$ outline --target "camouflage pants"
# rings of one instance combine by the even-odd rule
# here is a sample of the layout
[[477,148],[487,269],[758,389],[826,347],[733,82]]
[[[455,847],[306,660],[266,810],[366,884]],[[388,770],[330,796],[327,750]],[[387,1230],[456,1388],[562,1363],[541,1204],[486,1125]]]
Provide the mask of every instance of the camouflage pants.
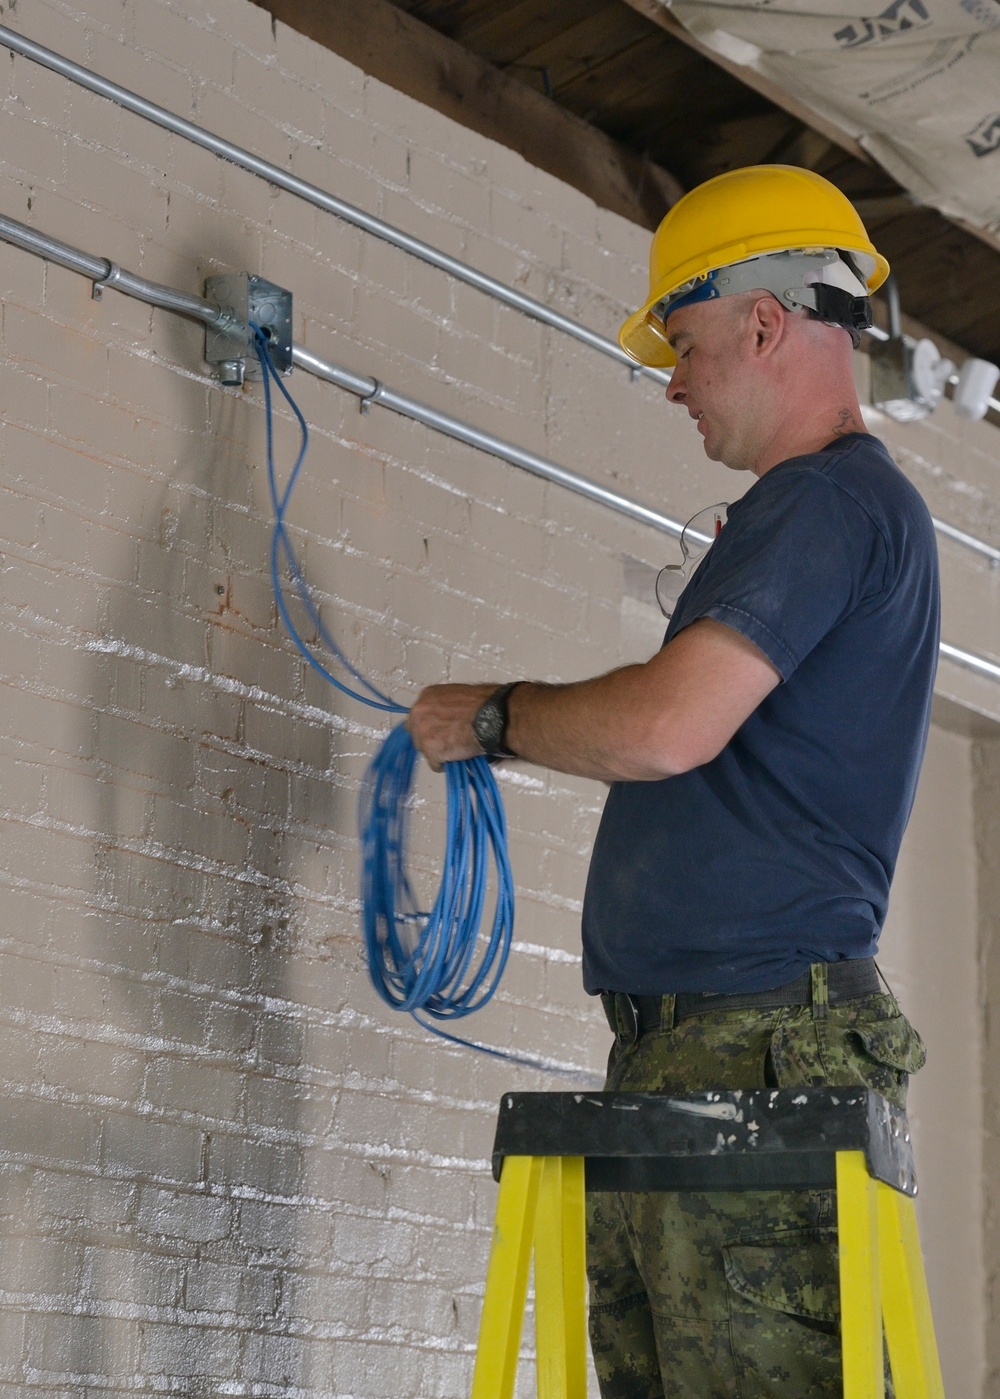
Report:
[[[842,1395],[835,1195],[830,1189],[804,1192],[596,1193],[588,1196],[588,1261],[591,1344],[603,1399],[809,1399]],[[673,997],[664,997],[660,1030],[644,1034],[635,1046],[613,1048],[606,1087],[609,1091],[682,1093],[710,1089],[867,1085],[904,1107],[908,1075],[923,1065],[924,1047],[890,995],[876,994],[829,1007],[825,1002],[825,970],[813,970],[814,1004],[771,1010],[733,1010],[692,1015],[673,1025]]]

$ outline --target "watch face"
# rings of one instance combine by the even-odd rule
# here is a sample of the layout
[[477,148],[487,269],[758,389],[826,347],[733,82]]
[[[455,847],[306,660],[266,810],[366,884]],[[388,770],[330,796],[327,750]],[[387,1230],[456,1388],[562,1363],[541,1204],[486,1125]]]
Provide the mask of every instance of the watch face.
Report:
[[503,716],[500,706],[488,698],[478,710],[473,721],[473,730],[477,739],[487,752],[492,751],[500,742],[503,726]]

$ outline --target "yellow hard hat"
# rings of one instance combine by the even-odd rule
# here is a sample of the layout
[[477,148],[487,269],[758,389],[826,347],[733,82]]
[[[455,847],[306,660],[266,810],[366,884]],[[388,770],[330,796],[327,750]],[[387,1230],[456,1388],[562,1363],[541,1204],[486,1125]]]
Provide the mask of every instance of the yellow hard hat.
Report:
[[630,357],[646,366],[671,367],[677,360],[665,337],[664,320],[683,293],[693,301],[725,293],[718,290],[693,291],[721,268],[774,254],[835,250],[845,256],[869,291],[877,290],[889,273],[888,262],[873,246],[858,214],[844,194],[823,177],[807,169],[779,164],[739,168],[715,177],[687,193],[670,209],[653,236],[650,254],[649,296],[644,306],[626,320],[619,333],[619,343]]

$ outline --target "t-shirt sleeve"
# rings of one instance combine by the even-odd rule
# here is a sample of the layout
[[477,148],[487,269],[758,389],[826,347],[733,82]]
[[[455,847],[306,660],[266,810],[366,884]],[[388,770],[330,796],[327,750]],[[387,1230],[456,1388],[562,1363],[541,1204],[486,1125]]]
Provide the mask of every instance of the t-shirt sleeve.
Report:
[[714,618],[740,632],[768,658],[785,681],[815,646],[860,604],[884,591],[888,556],[884,537],[862,505],[847,491],[816,469],[788,469],[775,482],[760,481],[769,488],[756,500],[739,504],[684,594],[668,636],[702,617]]

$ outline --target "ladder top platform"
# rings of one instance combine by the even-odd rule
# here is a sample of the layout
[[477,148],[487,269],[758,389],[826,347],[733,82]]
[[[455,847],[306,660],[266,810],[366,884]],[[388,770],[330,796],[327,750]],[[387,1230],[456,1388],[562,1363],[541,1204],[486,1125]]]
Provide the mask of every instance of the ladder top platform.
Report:
[[499,1180],[504,1156],[584,1156],[587,1190],[715,1190],[832,1188],[836,1182],[836,1152],[855,1149],[864,1153],[870,1175],[909,1196],[918,1193],[906,1114],[869,1088],[823,1088],[705,1091],[681,1096],[646,1093],[510,1093],[501,1102],[492,1160],[494,1178]]

